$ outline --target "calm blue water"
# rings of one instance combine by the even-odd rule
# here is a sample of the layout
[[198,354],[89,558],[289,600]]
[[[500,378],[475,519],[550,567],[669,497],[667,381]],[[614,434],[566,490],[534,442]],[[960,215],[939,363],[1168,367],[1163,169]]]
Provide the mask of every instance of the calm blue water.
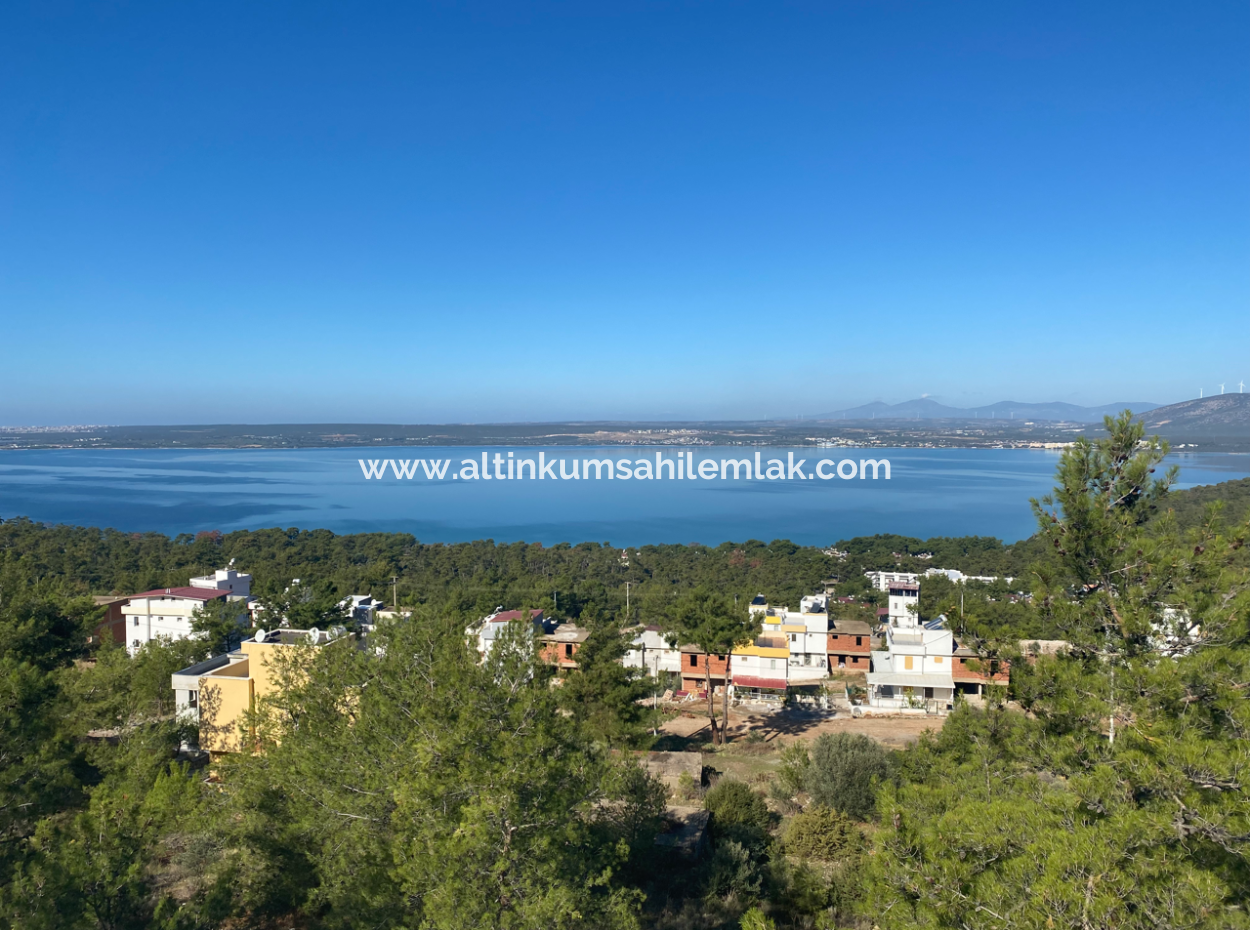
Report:
[[[888,458],[892,464],[892,480],[677,481],[567,480],[484,481],[410,479],[365,480],[358,458],[435,458],[480,460],[482,449],[273,450],[8,451],[0,453],[0,517],[26,516],[42,522],[106,526],[128,531],[186,532],[271,527],[327,528],[336,532],[407,531],[428,542],[474,540],[562,542],[597,541],[623,546],[670,542],[716,544],[731,540],[788,538],[798,543],[824,545],[857,535],[896,533],[919,537],[978,534],[1014,541],[1034,531],[1027,498],[1048,492],[1059,453],[1025,450],[793,450],[811,468],[819,458]],[[1199,454],[1174,457],[1182,468],[1182,487],[1250,476],[1250,455]],[[654,458],[654,448],[543,449],[549,458]],[[754,455],[754,449],[712,448],[694,452],[695,461]],[[536,458],[539,451],[512,448],[495,451]],[[785,458],[788,450],[764,449],[763,458]]]

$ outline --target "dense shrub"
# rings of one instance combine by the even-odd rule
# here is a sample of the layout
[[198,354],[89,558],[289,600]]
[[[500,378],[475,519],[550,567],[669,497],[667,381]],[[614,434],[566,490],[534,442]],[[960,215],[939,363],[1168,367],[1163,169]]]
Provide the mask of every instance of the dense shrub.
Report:
[[705,807],[712,812],[715,824],[721,828],[738,825],[767,830],[771,823],[772,816],[768,809],[763,797],[742,782],[730,779],[723,779],[706,794]]
[[834,862],[859,853],[865,843],[861,831],[849,817],[841,812],[822,805],[816,805],[792,818],[787,825],[783,838],[785,852],[792,856],[829,862]]
[[822,735],[814,741],[811,754],[811,762],[806,771],[805,786],[816,803],[838,810],[854,818],[864,820],[873,814],[876,801],[877,783],[889,774],[890,764],[887,752],[876,742],[861,734],[838,733]]

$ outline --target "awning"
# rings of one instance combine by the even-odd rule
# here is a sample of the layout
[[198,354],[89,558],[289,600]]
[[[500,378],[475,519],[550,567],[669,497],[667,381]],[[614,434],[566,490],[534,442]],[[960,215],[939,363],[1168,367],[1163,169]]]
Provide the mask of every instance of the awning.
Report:
[[776,690],[785,691],[788,683],[783,679],[771,679],[740,675],[735,675],[732,683],[737,688],[761,690]]

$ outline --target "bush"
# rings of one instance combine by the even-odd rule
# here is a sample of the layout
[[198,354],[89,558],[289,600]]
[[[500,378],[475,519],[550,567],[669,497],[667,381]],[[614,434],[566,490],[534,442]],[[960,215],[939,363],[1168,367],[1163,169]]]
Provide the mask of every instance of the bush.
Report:
[[838,810],[858,820],[868,819],[875,809],[877,786],[874,782],[883,779],[890,773],[888,753],[874,741],[860,734],[838,733],[822,735],[813,742],[810,765],[806,771],[805,786],[816,803]]
[[740,922],[740,930],[776,930],[776,922],[765,915],[759,907],[753,907],[742,915]]
[[800,742],[794,742],[784,747],[780,754],[780,763],[775,784],[779,786],[776,794],[791,799],[804,789],[810,764],[810,758],[806,746]]
[[746,847],[732,840],[726,840],[717,844],[707,868],[706,892],[709,897],[724,897],[731,894],[747,900],[758,898],[762,885],[762,873]]
[[858,827],[844,814],[827,806],[816,805],[792,818],[786,828],[783,843],[786,853],[792,856],[829,862],[834,862],[859,853],[863,847],[863,836]]
[[742,782],[730,779],[723,779],[706,794],[705,807],[712,812],[715,824],[721,828],[736,825],[753,827],[766,831],[771,824],[772,816],[768,809],[763,797]]

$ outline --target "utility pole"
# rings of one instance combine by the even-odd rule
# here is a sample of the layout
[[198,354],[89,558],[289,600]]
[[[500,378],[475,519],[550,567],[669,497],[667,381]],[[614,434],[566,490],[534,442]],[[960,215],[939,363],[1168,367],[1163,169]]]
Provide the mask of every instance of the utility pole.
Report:
[[626,584],[626,621],[628,622],[630,618],[630,606],[629,608],[630,588],[631,582],[627,581]]
[[397,576],[393,576],[392,580],[393,592],[393,601],[392,610],[398,611],[397,582]]

